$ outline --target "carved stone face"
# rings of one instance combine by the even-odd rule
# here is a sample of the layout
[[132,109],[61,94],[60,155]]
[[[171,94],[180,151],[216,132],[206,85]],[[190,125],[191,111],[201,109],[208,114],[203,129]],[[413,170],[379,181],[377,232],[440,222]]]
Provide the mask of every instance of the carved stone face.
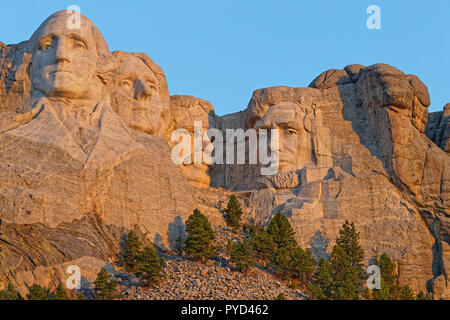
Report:
[[[179,129],[186,129],[190,134],[193,142],[194,136],[194,121],[202,121],[202,134],[203,136],[208,129],[212,120],[210,113],[213,110],[211,105],[205,100],[187,96],[171,96],[171,111],[174,122],[174,130]],[[186,164],[182,163],[181,166],[183,173],[191,185],[201,188],[209,187],[211,178],[209,167],[206,163],[198,164]],[[210,143],[207,141],[203,143],[203,149]],[[192,142],[191,149],[192,155],[194,151],[193,144]]]
[[167,108],[162,101],[159,81],[156,75],[149,67],[149,62],[145,63],[142,58],[133,54],[129,54],[120,52],[122,53],[115,53],[118,64],[118,71],[114,80],[115,87],[112,93],[112,104],[113,108],[123,119],[128,126],[136,130],[151,134],[159,134],[161,125],[165,121],[162,117]]
[[52,16],[42,24],[32,38],[34,49],[31,62],[31,70],[30,74],[33,89],[38,91],[49,97],[58,97],[72,99],[88,99],[95,98],[100,95],[102,84],[96,73],[97,62],[99,57],[94,34],[91,22],[81,15],[81,29],[68,29],[67,22],[71,15],[60,12]]
[[280,102],[275,105],[270,106],[264,116],[255,123],[255,129],[279,129],[279,172],[286,172],[298,170],[309,165],[314,165],[313,158],[312,134],[307,129],[305,125],[306,113],[298,106],[291,102]]

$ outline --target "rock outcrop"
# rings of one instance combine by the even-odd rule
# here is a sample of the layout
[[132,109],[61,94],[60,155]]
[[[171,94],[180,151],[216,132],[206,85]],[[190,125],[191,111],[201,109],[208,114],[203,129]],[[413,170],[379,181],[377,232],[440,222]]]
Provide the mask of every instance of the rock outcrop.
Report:
[[[34,282],[52,286],[68,277],[64,270],[70,265],[79,265],[86,283],[92,281],[101,266],[116,261],[122,236],[133,228],[146,242],[156,244],[163,250],[173,247],[176,239],[184,233],[184,220],[198,207],[216,225],[224,225],[223,210],[230,194],[236,194],[245,211],[244,220],[264,226],[277,211],[281,211],[291,220],[300,245],[311,248],[317,258],[327,256],[344,220],[355,221],[366,255],[366,263],[374,253],[387,252],[397,263],[401,282],[410,284],[414,291],[429,290],[435,298],[448,297],[447,272],[450,261],[450,159],[448,153],[448,104],[441,113],[427,115],[430,100],[427,88],[418,78],[385,64],[369,66],[354,65],[322,72],[307,88],[275,87],[255,90],[246,110],[223,116],[215,116],[213,106],[206,100],[189,96],[169,96],[164,71],[144,53],[110,52],[99,30],[87,18],[82,17],[82,37],[73,37],[66,27],[67,12],[61,11],[48,18],[29,40],[16,45],[0,46],[0,276],[0,282],[10,279],[22,290]],[[183,128],[187,135],[194,136],[195,121],[201,121],[201,134],[212,128],[224,135],[223,148],[235,147],[249,137],[227,139],[226,130],[279,129],[279,165],[276,174],[261,176],[262,164],[175,164],[172,160],[172,132]],[[249,148],[246,144],[245,151],[249,159]],[[213,140],[203,139],[206,145]]]
[[443,111],[431,113],[429,114],[428,121],[425,133],[432,141],[448,154],[450,154],[450,102],[444,106]]

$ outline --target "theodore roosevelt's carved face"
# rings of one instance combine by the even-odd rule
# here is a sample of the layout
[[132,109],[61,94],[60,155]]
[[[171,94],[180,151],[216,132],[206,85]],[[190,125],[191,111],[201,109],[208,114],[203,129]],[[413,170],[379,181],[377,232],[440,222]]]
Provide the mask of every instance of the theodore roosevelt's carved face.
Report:
[[[171,113],[174,120],[174,129],[185,129],[190,134],[192,139],[194,139],[194,122],[196,121],[201,122],[202,126],[201,128],[202,137],[210,126],[213,121],[211,113],[213,109],[211,105],[205,100],[192,97],[180,96],[171,96]],[[185,164],[183,163],[180,165],[183,172],[190,184],[196,187],[203,188],[209,187],[210,183],[210,170],[208,165],[204,163],[198,164]],[[203,141],[203,150],[211,141]],[[194,153],[194,147],[192,142],[191,147],[191,152]]]
[[255,129],[279,129],[279,172],[285,172],[298,170],[308,165],[313,165],[312,136],[305,126],[305,121],[306,113],[298,106],[291,102],[279,102],[269,108],[262,118],[257,121],[255,125]]
[[43,23],[32,37],[31,44],[34,48],[32,55],[30,74],[33,89],[38,91],[49,97],[58,97],[72,99],[88,99],[98,97],[101,91],[102,84],[96,73],[99,56],[98,50],[92,24],[88,19],[81,16],[81,24],[79,29],[69,29],[67,26],[67,21],[71,14],[62,11],[53,15]]

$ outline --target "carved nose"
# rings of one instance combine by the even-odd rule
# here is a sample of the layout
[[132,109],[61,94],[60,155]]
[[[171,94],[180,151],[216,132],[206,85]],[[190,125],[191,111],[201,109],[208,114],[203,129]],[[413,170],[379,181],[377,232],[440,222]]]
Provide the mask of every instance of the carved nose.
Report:
[[134,98],[137,100],[140,100],[147,101],[151,98],[152,92],[151,88],[146,82],[139,79],[136,81],[135,88],[135,94]]
[[56,63],[69,63],[70,61],[70,60],[67,48],[67,44],[66,44],[62,41],[58,41],[55,55],[55,59]]

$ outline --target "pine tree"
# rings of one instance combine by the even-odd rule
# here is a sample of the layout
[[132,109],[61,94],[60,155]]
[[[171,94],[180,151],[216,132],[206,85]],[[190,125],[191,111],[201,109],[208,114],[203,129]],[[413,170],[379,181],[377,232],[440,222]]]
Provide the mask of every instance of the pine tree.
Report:
[[260,230],[255,229],[250,232],[252,244],[255,252],[255,257],[261,260],[265,261],[270,259],[274,254],[276,249],[276,245],[271,235],[265,230],[260,231]]
[[396,266],[391,259],[387,254],[383,253],[381,256],[377,256],[373,258],[373,264],[379,266],[381,275],[380,284],[381,282],[381,289],[372,289],[372,298],[375,300],[414,300],[414,295],[411,289],[408,285],[401,286],[398,280],[398,276],[395,272]]
[[159,279],[163,276],[165,262],[164,258],[158,256],[156,250],[152,247],[147,246],[142,250],[138,253],[137,275],[145,280],[148,286],[150,286],[157,283]]
[[198,259],[203,258],[208,258],[214,255],[214,247],[212,246],[212,242],[215,238],[214,232],[208,219],[197,209],[195,209],[192,215],[187,219],[186,223],[187,235],[185,252],[189,255],[193,257]]
[[236,265],[244,274],[252,267],[255,265],[253,248],[251,242],[246,239],[242,242],[238,242],[232,245],[232,250],[230,256],[230,261]]
[[333,299],[344,300],[351,300],[358,299],[363,288],[363,281],[365,278],[362,262],[364,257],[364,252],[359,243],[359,234],[356,230],[354,224],[346,220],[339,232],[340,236],[336,239],[336,243],[332,250],[330,257],[330,263],[332,278],[331,290]]
[[346,220],[339,232],[340,236],[336,240],[336,245],[342,248],[349,259],[352,267],[359,269],[361,273],[364,273],[363,266],[362,262],[364,258],[364,252],[359,243],[360,236],[359,232],[357,232],[353,222],[350,222]]
[[333,280],[331,286],[332,298],[338,300],[357,300],[359,297],[359,287],[362,283],[359,271],[359,269],[352,266],[352,259],[349,257],[344,249],[338,245],[335,245],[330,256],[330,262]]
[[117,288],[117,281],[115,280],[110,280],[110,274],[104,269],[106,268],[102,268],[98,274],[96,279],[94,282],[94,291],[96,292],[97,296],[103,300],[109,300],[114,299],[119,296],[116,294]]
[[331,298],[331,290],[332,280],[331,267],[329,263],[325,259],[321,258],[319,261],[318,268],[315,278],[319,290],[315,291],[317,299],[322,299]]
[[395,265],[389,257],[384,252],[381,256],[377,256],[373,258],[373,264],[378,266],[380,269],[381,278],[380,280],[381,288],[372,290],[372,298],[375,300],[390,300],[395,299],[395,296],[399,297],[399,288],[396,288],[398,278],[395,272]]
[[175,242],[175,249],[178,254],[182,254],[183,250],[184,252],[184,247],[185,245],[184,240],[182,236],[178,236]]
[[0,300],[23,300],[23,298],[19,292],[15,289],[14,285],[9,282],[8,282],[6,290],[0,290]]
[[228,226],[230,226],[235,232],[240,226],[240,220],[243,213],[242,210],[241,206],[235,195],[231,195],[226,209],[224,210],[226,214],[226,219]]
[[37,284],[33,284],[29,289],[29,293],[26,296],[28,300],[49,300],[50,298],[50,291],[47,289]]
[[277,271],[282,279],[286,279],[290,276],[291,272],[291,260],[290,253],[287,248],[283,247],[280,247],[275,253],[272,259],[272,263],[275,267]]
[[139,241],[138,237],[132,229],[128,234],[125,240],[122,252],[122,256],[121,261],[122,264],[128,272],[134,272],[136,269],[137,260],[136,262],[136,256],[140,248],[141,244]]
[[307,281],[313,275],[316,266],[316,262],[312,255],[311,251],[308,249],[304,250],[300,247],[296,247],[291,255],[291,272],[293,277],[299,277],[303,284],[306,285]]
[[52,294],[54,300],[68,300],[67,292],[66,291],[62,284],[60,283]]
[[270,223],[267,229],[267,233],[272,236],[273,240],[278,248],[286,248],[290,250],[296,247],[297,243],[295,239],[295,233],[288,219],[279,211],[273,218]]

